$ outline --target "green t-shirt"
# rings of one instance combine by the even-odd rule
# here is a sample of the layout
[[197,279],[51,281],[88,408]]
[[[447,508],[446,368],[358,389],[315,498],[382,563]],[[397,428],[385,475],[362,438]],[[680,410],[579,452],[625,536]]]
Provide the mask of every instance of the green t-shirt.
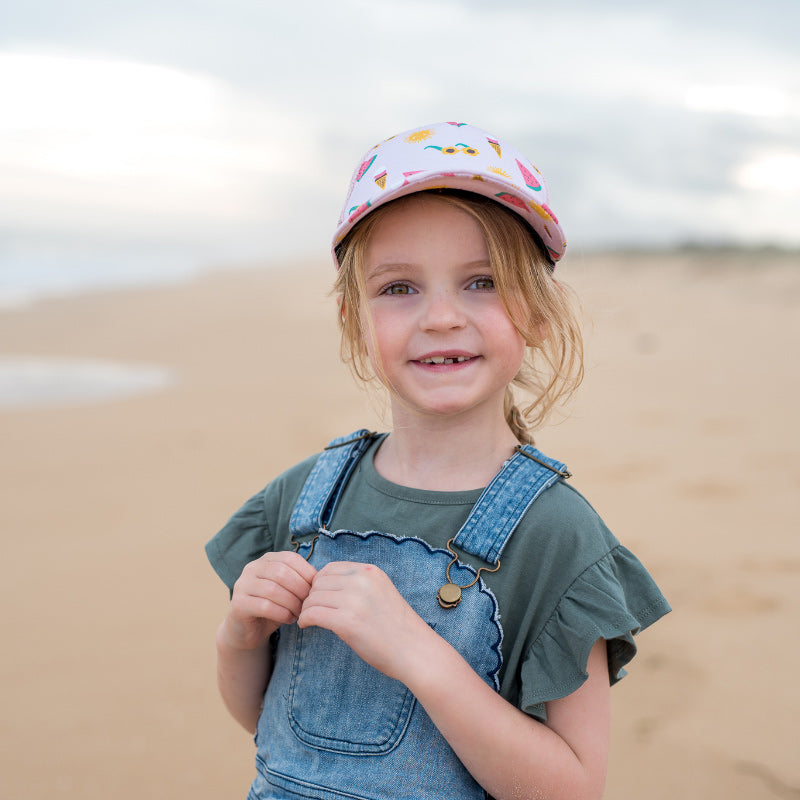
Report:
[[[586,500],[569,485],[559,480],[535,501],[506,545],[498,572],[480,574],[497,599],[503,631],[500,695],[539,720],[546,718],[544,703],[568,695],[584,682],[589,651],[598,638],[607,639],[611,684],[624,675],[624,667],[637,652],[632,636],[671,610],[654,581],[633,554],[621,546]],[[355,468],[329,526],[330,530],[379,531],[400,536],[417,536],[436,548],[444,548],[465,521],[482,491],[440,492],[408,488],[387,481],[377,473],[372,460],[378,445],[373,444]],[[289,520],[297,498],[315,462],[316,454],[285,472],[245,503],[205,548],[215,570],[231,590],[245,565],[268,551],[290,550]],[[476,557],[461,553],[461,559],[476,569],[487,565]]]

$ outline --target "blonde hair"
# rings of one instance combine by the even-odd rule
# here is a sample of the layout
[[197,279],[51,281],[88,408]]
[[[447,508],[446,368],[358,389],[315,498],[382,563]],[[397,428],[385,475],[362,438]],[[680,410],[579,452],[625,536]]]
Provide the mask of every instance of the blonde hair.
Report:
[[[523,443],[533,443],[532,431],[540,427],[556,406],[568,401],[583,379],[583,342],[576,298],[570,289],[553,278],[553,269],[538,238],[520,217],[492,200],[466,192],[438,191],[424,194],[457,207],[470,215],[480,227],[487,242],[494,283],[503,306],[527,345],[522,366],[505,393],[504,410],[506,421],[517,439]],[[333,291],[340,296],[339,325],[341,334],[340,353],[356,378],[366,384],[377,378],[370,362],[367,345],[372,335],[370,318],[365,329],[362,308],[365,296],[364,259],[372,231],[390,207],[413,200],[419,193],[389,203],[376,209],[351,230],[336,250],[340,267]]]

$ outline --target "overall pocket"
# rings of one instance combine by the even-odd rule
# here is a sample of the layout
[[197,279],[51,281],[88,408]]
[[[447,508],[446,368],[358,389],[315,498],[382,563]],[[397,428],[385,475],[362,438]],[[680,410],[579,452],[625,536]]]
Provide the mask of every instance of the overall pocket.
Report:
[[288,712],[290,728],[300,741],[318,749],[350,755],[376,755],[388,753],[396,747],[408,726],[416,701],[412,693],[400,682],[386,676],[366,663],[332,632],[321,628],[300,629],[292,625],[295,636],[295,649],[289,685]]

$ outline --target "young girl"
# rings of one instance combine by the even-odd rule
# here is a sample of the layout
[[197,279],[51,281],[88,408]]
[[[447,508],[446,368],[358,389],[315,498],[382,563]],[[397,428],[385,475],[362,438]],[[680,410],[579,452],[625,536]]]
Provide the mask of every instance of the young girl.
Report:
[[219,688],[231,715],[256,735],[257,769],[250,800],[279,798],[360,799],[599,798],[604,790],[609,735],[609,690],[635,653],[634,635],[670,609],[640,561],[619,544],[587,502],[567,482],[567,468],[534,448],[530,431],[580,383],[582,340],[568,291],[552,275],[566,245],[540,172],[513,147],[463,123],[439,123],[396,135],[370,150],[353,177],[334,243],[343,354],[361,379],[377,378],[389,392],[393,429],[382,436],[364,431],[337,438],[323,451],[284,473],[246,503],[206,547],[211,563],[233,593],[230,608],[217,633]]

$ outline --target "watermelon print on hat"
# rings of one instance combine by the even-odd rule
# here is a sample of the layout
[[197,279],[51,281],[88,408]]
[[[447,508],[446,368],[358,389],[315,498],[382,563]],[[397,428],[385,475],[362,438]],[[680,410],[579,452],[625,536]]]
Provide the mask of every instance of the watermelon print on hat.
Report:
[[535,191],[541,191],[541,184],[531,172],[517,158],[516,162],[523,179],[526,186]]
[[553,265],[563,256],[566,244],[561,226],[549,206],[549,194],[542,173],[516,148],[467,123],[445,122],[415,128],[389,138],[370,149],[361,160],[353,176],[334,237],[334,261],[337,265],[335,248],[353,226],[368,212],[384,203],[415,192],[433,189],[453,189],[467,191],[488,197],[521,216],[540,238]]
[[361,179],[368,170],[377,157],[377,155],[373,155],[370,159],[364,161],[361,165],[357,171],[355,178],[356,182],[360,181]]

